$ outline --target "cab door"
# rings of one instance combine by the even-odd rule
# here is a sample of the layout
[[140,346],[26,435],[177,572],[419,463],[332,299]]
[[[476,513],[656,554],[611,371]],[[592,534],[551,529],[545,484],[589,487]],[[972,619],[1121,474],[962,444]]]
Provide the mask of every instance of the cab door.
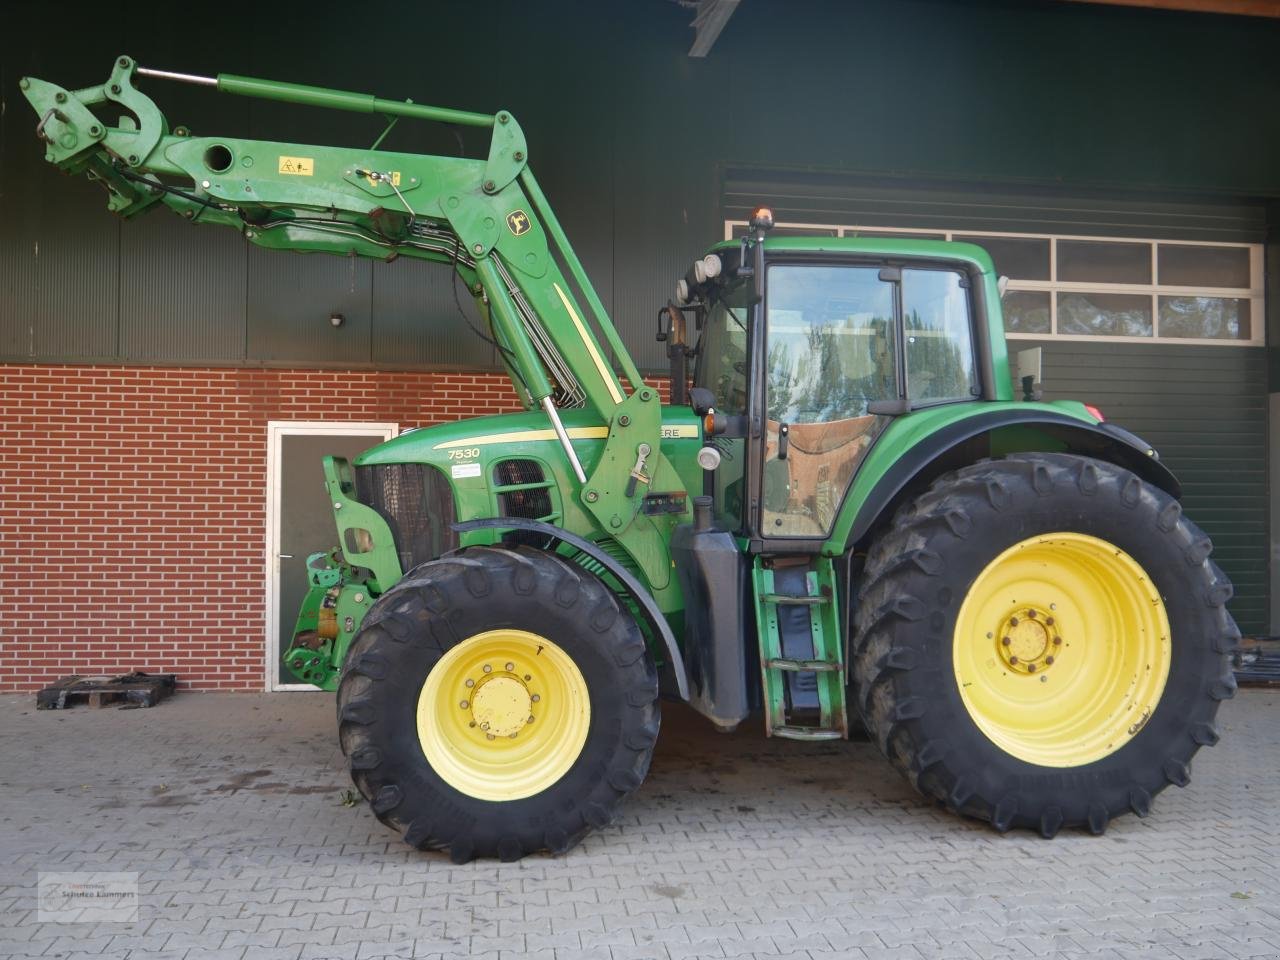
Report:
[[767,269],[765,308],[763,477],[759,529],[763,536],[819,540],[825,538],[855,471],[887,418],[870,412],[872,403],[898,397],[900,347],[896,330],[897,285],[882,277],[879,265],[833,265],[813,263],[773,263]]
[[774,263],[768,264],[765,287],[762,402],[764,428],[763,471],[757,528],[763,538],[818,542],[827,538],[855,473],[892,416],[935,403],[974,399],[978,394],[966,276],[961,270],[929,265],[907,268],[880,263]]

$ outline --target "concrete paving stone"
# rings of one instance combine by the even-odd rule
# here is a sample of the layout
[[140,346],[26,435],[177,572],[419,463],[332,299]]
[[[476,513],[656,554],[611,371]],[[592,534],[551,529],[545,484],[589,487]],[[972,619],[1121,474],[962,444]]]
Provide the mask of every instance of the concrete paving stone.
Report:
[[251,948],[254,953],[259,949],[277,946],[280,938],[280,931],[274,930],[272,931],[250,932],[232,931],[225,934],[221,946],[228,947],[243,946]]
[[336,932],[335,928],[317,930],[313,929],[281,929],[278,946],[290,946],[295,944],[314,945],[334,944]]
[[[246,955],[248,948],[242,947],[220,948],[211,949],[201,949],[196,952],[188,951],[187,956],[188,960],[247,960]],[[151,960],[149,955],[145,955],[147,960]]]
[[207,932],[218,932],[224,934],[231,932],[253,933],[259,929],[262,918],[256,915],[249,915],[241,917],[214,917],[206,919],[203,924],[203,929]]
[[525,937],[527,950],[557,950],[582,949],[581,936],[576,932],[564,932],[565,933],[539,934],[529,934]]
[[[298,944],[298,960],[354,960],[359,949],[359,944],[348,944],[339,946],[331,945],[307,944]],[[249,953],[244,960],[253,960],[253,954]]]
[[[702,941],[687,943],[668,943],[664,945],[670,960],[718,960],[726,955],[718,943],[711,941]],[[557,960],[562,960],[558,953]]]
[[191,933],[170,933],[164,943],[164,949],[174,951],[196,951],[201,952],[221,948],[224,944],[226,934],[222,932],[209,933],[199,932]]

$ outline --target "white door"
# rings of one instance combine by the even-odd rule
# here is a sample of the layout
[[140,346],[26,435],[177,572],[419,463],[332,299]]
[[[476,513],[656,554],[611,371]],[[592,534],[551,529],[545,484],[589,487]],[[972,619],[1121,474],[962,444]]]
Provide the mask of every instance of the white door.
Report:
[[297,682],[280,661],[291,640],[297,614],[308,587],[305,562],[308,555],[338,546],[338,537],[325,485],[321,459],[328,454],[351,459],[370,447],[397,435],[397,424],[298,422],[272,421],[268,423],[268,494],[266,544],[266,690],[315,690],[314,686]]

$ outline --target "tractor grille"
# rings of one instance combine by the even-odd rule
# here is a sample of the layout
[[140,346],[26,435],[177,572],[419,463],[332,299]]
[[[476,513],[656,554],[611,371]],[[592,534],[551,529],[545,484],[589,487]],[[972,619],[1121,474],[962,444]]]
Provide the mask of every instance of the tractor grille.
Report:
[[402,570],[406,573],[417,565],[436,558],[458,546],[458,535],[450,528],[456,517],[451,486],[443,474],[435,468],[422,464],[407,463],[356,467],[357,498],[378,512],[386,521],[394,538]]
[[[500,462],[493,468],[493,481],[500,516],[526,518],[554,523],[559,518],[554,509],[551,493],[551,482],[547,481],[542,466],[536,461],[525,459],[513,459]],[[527,544],[540,547],[546,546],[546,536],[528,531],[512,531],[504,535],[503,540],[509,544]]]

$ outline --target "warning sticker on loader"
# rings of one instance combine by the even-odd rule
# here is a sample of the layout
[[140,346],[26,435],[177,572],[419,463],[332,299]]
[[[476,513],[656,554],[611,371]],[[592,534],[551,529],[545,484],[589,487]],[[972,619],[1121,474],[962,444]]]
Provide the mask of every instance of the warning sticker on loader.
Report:
[[302,176],[314,176],[314,162],[313,158],[286,156],[280,156],[278,160],[278,173]]

